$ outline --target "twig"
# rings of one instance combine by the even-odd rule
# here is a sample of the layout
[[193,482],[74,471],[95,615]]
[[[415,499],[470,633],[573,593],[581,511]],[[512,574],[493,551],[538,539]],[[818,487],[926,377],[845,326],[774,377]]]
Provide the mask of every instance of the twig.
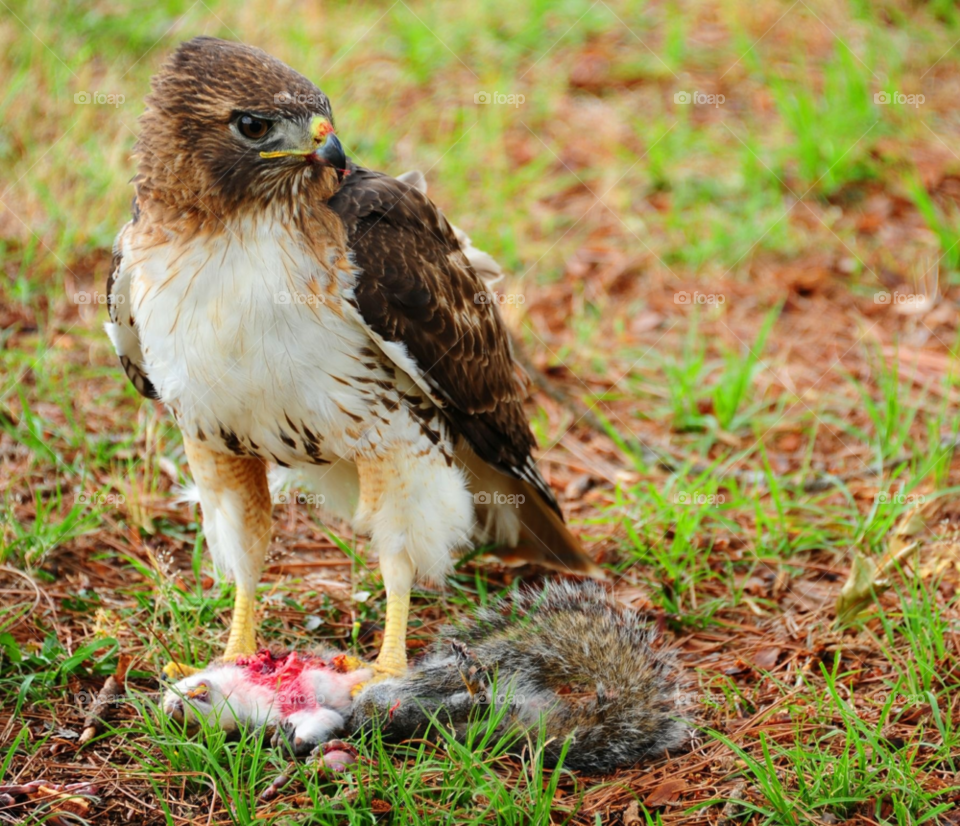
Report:
[[[77,823],[74,816],[81,817],[88,816],[92,800],[98,793],[98,787],[88,782],[81,782],[69,784],[57,784],[42,780],[35,780],[24,784],[12,784],[0,786],[0,803],[5,807],[20,806],[28,803],[49,804],[50,812],[43,821],[51,826],[66,826],[70,823]],[[17,801],[18,797],[27,798],[22,804]],[[67,819],[61,815],[71,815]]]
[[116,672],[108,678],[89,709],[84,721],[84,727],[77,744],[82,747],[102,731],[111,711],[119,704],[123,697],[125,690],[125,677],[132,658],[125,654],[119,654]]

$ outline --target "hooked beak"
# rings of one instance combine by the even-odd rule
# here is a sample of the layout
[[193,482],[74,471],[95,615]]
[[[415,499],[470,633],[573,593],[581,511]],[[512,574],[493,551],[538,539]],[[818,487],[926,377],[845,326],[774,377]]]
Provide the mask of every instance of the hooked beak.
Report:
[[260,156],[266,159],[290,156],[301,156],[310,161],[334,168],[337,173],[338,181],[342,181],[346,169],[346,157],[341,143],[334,133],[333,127],[329,120],[321,116],[314,116],[311,120],[309,129],[310,133],[309,142],[306,147],[300,149],[260,152]]
[[322,165],[331,166],[337,173],[338,181],[342,182],[346,169],[347,160],[341,143],[334,133],[329,133],[323,144],[315,150],[309,157]]

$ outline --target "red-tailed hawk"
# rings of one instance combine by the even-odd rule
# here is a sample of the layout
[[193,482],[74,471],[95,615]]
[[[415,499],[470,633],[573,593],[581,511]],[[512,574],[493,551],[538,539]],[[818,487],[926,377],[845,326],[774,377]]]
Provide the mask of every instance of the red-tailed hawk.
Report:
[[135,149],[138,162],[133,218],[118,235],[109,287],[111,321],[107,329],[127,375],[143,395],[162,401],[177,418],[202,508],[204,531],[216,565],[236,576],[236,601],[225,657],[255,652],[255,592],[272,530],[268,465],[290,468],[324,496],[325,509],[348,519],[377,552],[387,593],[387,619],[377,668],[391,674],[405,670],[405,637],[410,590],[417,577],[439,578],[450,569],[452,553],[480,540],[526,548],[527,557],[569,572],[599,573],[563,524],[555,498],[533,462],[534,441],[521,405],[524,393],[503,324],[472,261],[489,263],[415,185],[357,166],[347,159],[334,132],[330,101],[313,83],[259,49],[203,36],[182,45],[155,76]]

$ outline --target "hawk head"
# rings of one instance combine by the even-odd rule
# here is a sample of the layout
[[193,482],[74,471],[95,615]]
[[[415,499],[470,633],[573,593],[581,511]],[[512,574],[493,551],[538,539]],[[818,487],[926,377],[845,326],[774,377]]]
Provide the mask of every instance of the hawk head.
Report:
[[335,194],[346,168],[346,157],[335,134],[329,99],[312,82],[258,48],[201,36],[182,44],[154,78],[135,151],[139,161],[136,185],[142,199],[154,199],[183,213],[208,212],[221,217],[247,207],[257,208],[310,189],[323,200]]

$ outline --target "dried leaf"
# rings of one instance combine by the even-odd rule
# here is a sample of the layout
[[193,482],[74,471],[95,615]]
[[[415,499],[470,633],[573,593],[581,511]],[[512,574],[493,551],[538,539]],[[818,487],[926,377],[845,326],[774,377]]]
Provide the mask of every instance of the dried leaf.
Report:
[[841,625],[850,622],[873,602],[875,585],[878,568],[874,561],[865,557],[861,553],[856,553],[853,559],[849,576],[841,591],[836,604],[836,625]]
[[649,808],[658,807],[676,801],[687,787],[685,782],[682,779],[674,778],[665,781],[651,792],[644,800],[644,805]]
[[917,539],[935,519],[941,505],[940,500],[933,500],[914,507],[905,513],[888,538],[886,551],[878,561],[855,553],[849,576],[837,600],[835,625],[843,625],[850,622],[872,604],[875,597],[889,587],[888,575],[911,556],[916,555],[921,545],[921,540]]
[[768,647],[760,650],[754,654],[753,659],[754,666],[765,670],[769,670],[775,667],[781,652],[780,647]]

